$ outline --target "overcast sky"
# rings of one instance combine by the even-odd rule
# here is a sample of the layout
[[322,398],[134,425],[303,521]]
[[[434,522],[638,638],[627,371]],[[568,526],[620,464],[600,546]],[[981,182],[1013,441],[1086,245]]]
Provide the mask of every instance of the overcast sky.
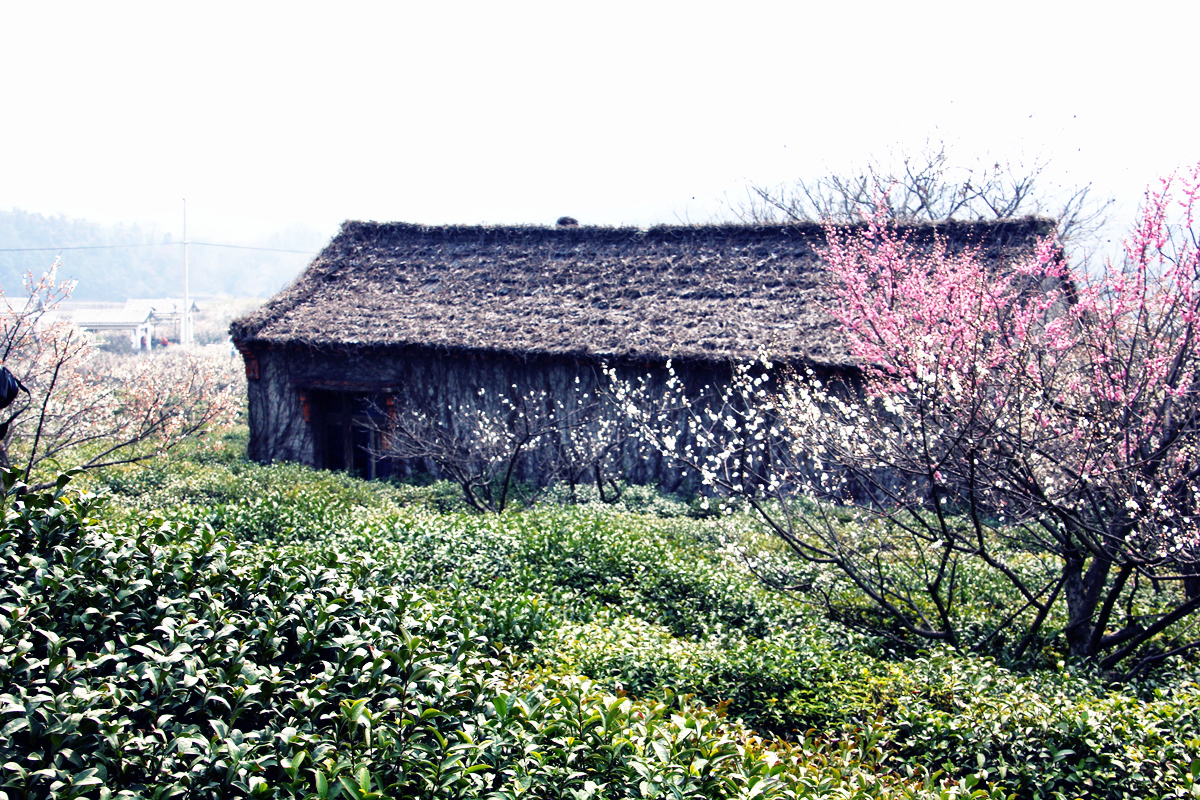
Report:
[[1195,39],[1200,8],[1181,1],[1114,4],[1043,2],[665,2],[251,3],[3,3],[0,49],[4,118],[0,130],[0,206],[107,222],[140,222],[178,231],[186,196],[190,238],[250,239],[299,222],[332,234],[344,218],[440,223],[551,223],[565,213],[587,224],[647,224],[711,220],[750,183],[773,184],[845,168],[895,149],[917,150],[927,138],[946,141],[959,156],[1050,161],[1049,183],[1088,184],[1133,206],[1147,181],[1199,158]]

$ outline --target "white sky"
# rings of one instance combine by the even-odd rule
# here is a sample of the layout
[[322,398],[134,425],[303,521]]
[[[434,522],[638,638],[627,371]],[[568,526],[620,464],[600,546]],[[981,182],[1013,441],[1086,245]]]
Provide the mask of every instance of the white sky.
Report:
[[1195,44],[1200,4],[1173,2],[769,2],[371,2],[36,3],[0,0],[0,206],[112,222],[141,222],[178,232],[186,196],[191,239],[249,239],[300,222],[332,234],[346,218],[441,223],[549,223],[566,213],[586,224],[648,224],[709,220],[750,182],[773,184],[844,168],[895,148],[915,150],[931,135],[964,157],[1051,159],[1051,182],[1085,183],[1134,205],[1144,185],[1168,170],[1200,160]]

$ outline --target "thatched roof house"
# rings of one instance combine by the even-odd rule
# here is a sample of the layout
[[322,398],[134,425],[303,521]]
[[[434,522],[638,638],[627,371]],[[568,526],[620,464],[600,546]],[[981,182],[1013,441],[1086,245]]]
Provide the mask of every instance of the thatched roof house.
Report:
[[[385,396],[393,410],[400,396],[422,397],[442,409],[478,393],[524,392],[533,385],[553,394],[568,386],[596,386],[595,369],[603,362],[637,373],[661,368],[669,357],[700,386],[720,378],[731,362],[751,358],[766,347],[776,359],[834,370],[853,369],[844,344],[825,310],[824,268],[817,252],[825,237],[820,225],[663,226],[654,228],[430,226],[348,222],[295,283],[231,328],[250,375],[251,457],[261,460],[291,459],[328,467],[356,467],[367,473],[378,472],[366,434],[354,435],[369,398]],[[909,235],[918,242],[939,233],[955,248],[973,244],[998,263],[1026,251],[1054,228],[1050,220],[1032,218],[978,223],[956,222],[914,227]],[[674,484],[653,464],[636,477]]]

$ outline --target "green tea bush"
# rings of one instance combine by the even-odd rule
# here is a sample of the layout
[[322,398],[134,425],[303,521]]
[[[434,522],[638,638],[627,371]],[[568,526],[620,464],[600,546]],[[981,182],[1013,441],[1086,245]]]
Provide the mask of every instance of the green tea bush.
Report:
[[1085,674],[1062,671],[1017,675],[986,660],[941,653],[907,662],[902,684],[905,696],[896,695],[887,716],[895,726],[893,745],[901,759],[940,768],[950,774],[972,772],[983,777],[982,785],[994,785],[1023,797],[1076,797],[1143,798],[1171,792],[1186,785],[1181,773],[1190,772],[1187,785],[1192,785],[1200,766],[1200,688],[1192,681],[1153,691],[1147,701],[1117,687],[1108,687]]
[[376,782],[419,793],[433,770],[441,784],[476,790],[464,771],[442,763],[452,754],[406,763],[400,755],[439,741],[474,709],[500,663],[479,653],[480,640],[417,596],[379,582],[370,567],[299,561],[240,545],[227,535],[158,520],[119,530],[94,523],[90,505],[64,496],[24,495],[5,516],[0,609],[4,613],[0,655],[0,701],[9,717],[0,734],[5,790],[10,797],[74,796],[123,790],[147,796],[304,796],[318,772],[331,778],[366,767]]
[[[155,734],[162,745],[136,744],[166,764],[168,743],[197,727],[213,748],[239,735],[248,760],[274,758],[279,763],[245,770],[267,796],[320,796],[318,774],[328,797],[404,791],[415,796],[674,796],[894,796],[1169,796],[1196,786],[1189,767],[1197,755],[1195,676],[1184,669],[1161,671],[1131,687],[1108,686],[1081,671],[1007,670],[993,660],[941,653],[910,658],[899,642],[854,633],[826,618],[830,606],[810,605],[812,597],[833,597],[848,618],[855,606],[837,577],[810,565],[800,574],[737,513],[717,519],[629,512],[615,505],[543,506],[497,516],[439,510],[435,487],[396,487],[298,468],[208,461],[117,473],[109,511],[61,494],[56,503],[8,525],[50,531],[42,513],[79,528],[84,539],[107,536],[117,551],[142,536],[150,569],[100,550],[75,564],[118,563],[110,583],[75,577],[97,599],[134,587],[140,615],[123,633],[108,625],[90,639],[53,627],[58,601],[43,599],[42,628],[68,640],[77,662],[122,665],[122,684],[104,672],[83,685],[122,688],[124,701],[101,694],[111,705],[159,702],[164,711],[119,713],[117,730],[152,731],[166,713],[182,733]],[[433,669],[404,691],[431,698],[416,717],[387,701],[402,676],[389,655],[410,636]],[[48,787],[24,752],[60,752],[24,741],[17,711],[10,711],[12,745],[0,743],[0,761],[22,765],[29,797]],[[195,676],[200,709],[163,699],[138,681],[156,656],[178,686]],[[1005,613],[1011,599],[969,573],[961,585],[971,614]],[[188,747],[201,783],[174,783],[187,796],[240,796]],[[773,593],[745,569],[747,562],[760,572],[778,565],[806,594]],[[681,769],[681,739],[710,748],[713,775]],[[40,591],[30,570],[7,582],[32,597]],[[5,609],[22,606],[5,594],[0,614],[14,630],[27,619]],[[25,685],[14,679],[1,690],[31,707]],[[295,697],[315,698],[321,685],[327,705],[293,707]],[[66,744],[88,766],[92,745]],[[401,775],[442,774],[423,783],[402,783]],[[282,745],[277,733],[291,726],[301,739]],[[75,686],[60,675],[46,697]],[[22,637],[40,647],[50,639],[26,630]],[[211,718],[229,730],[217,742]],[[353,703],[368,698],[352,722]],[[369,721],[370,748],[360,734]]]
[[755,636],[766,635],[774,626],[787,624],[802,613],[798,606],[764,591],[754,580],[732,566],[718,551],[701,543],[716,523],[682,519],[662,520],[593,506],[529,511],[510,523],[520,543],[520,568],[542,582],[569,587],[605,605],[620,608],[627,614],[665,625],[677,636],[701,635],[733,627]]
[[[187,512],[188,508],[207,508],[224,504],[250,503],[261,508],[264,503],[300,504],[299,516],[306,510],[305,503],[316,503],[318,513],[323,506],[344,509],[352,507],[389,508],[420,506],[443,512],[462,510],[466,505],[452,495],[460,490],[452,484],[442,481],[420,485],[362,481],[341,472],[319,471],[292,463],[261,465],[240,459],[210,458],[206,452],[198,451],[145,464],[110,468],[96,475],[96,483],[112,494],[117,506],[138,510]],[[326,533],[311,526],[300,526],[309,533]],[[229,454],[233,447],[225,447],[217,452]],[[246,533],[256,533],[251,527]]]
[[654,487],[621,482],[606,491],[606,495],[603,500],[595,484],[584,484],[571,487],[561,482],[545,489],[539,499],[543,504],[575,505],[604,504],[615,510],[667,518],[698,516],[697,505],[677,496],[666,494]]
[[405,569],[372,555],[333,549],[298,553],[299,543],[279,549],[158,516],[104,515],[96,499],[64,492],[20,493],[9,476],[0,545],[0,790],[6,798],[225,797],[322,798],[451,797],[793,797],[820,792],[857,797],[941,797],[961,795],[960,788],[920,768],[900,777],[879,768],[887,756],[872,743],[834,737],[803,748],[765,741],[713,710],[665,692],[655,699],[637,700],[604,690],[584,678],[522,668],[498,637],[533,638],[547,620],[533,595],[494,595],[468,608],[465,583],[425,597],[402,586]]
[[539,659],[557,670],[588,675],[604,685],[639,697],[656,696],[664,691],[694,695],[711,705],[721,704],[751,728],[779,737],[793,737],[812,727],[827,727],[874,719],[876,706],[870,679],[877,671],[875,662],[859,653],[836,649],[831,640],[810,629],[775,633],[763,638],[749,637],[734,631],[700,640],[676,637],[666,627],[607,612],[586,623],[565,623],[547,633],[539,648]]

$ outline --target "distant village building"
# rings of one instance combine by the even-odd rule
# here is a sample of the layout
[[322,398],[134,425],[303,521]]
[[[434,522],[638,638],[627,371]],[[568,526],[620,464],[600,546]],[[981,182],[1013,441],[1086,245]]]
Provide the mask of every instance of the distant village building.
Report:
[[[825,374],[851,374],[856,370],[827,307],[824,266],[817,252],[826,240],[820,225],[762,225],[660,226],[648,230],[578,226],[566,217],[554,227],[427,226],[349,221],[295,282],[255,312],[232,323],[233,341],[244,357],[249,384],[250,457],[259,461],[287,460],[374,477],[415,469],[438,470],[434,463],[400,463],[389,448],[387,419],[403,419],[418,406],[439,415],[439,426],[461,426],[451,410],[466,407],[505,413],[504,398],[536,396],[544,409],[565,409],[603,388],[602,364],[631,379],[647,376],[653,388],[664,388],[668,358],[689,390],[698,393],[729,379],[732,365],[767,351],[779,362],[809,366]],[[942,235],[954,249],[972,244],[999,265],[1022,254],[1054,229],[1050,220],[1032,218],[975,223],[955,222],[914,226],[908,233],[917,243]],[[677,467],[629,442],[616,442],[603,464],[621,477],[674,490],[688,479]],[[565,442],[549,436],[521,460],[520,478],[536,481],[546,476],[538,471]]]
[[150,308],[79,308],[71,312],[68,317],[78,328],[95,333],[115,333],[128,335],[131,349],[136,350],[143,349],[148,350],[155,334],[155,325]]
[[[166,341],[168,336],[179,342],[180,323],[184,316],[183,301],[168,298],[151,298],[147,299],[128,299],[125,303],[74,301],[62,302],[43,322],[47,324],[56,319],[68,320],[80,329],[94,333],[111,335],[126,335],[132,350],[148,350]],[[190,316],[199,310],[195,302],[190,302],[188,312]]]
[[[182,325],[185,319],[184,303],[182,299],[166,298],[130,299],[126,301],[124,309],[132,313],[149,312],[152,322],[160,328],[168,327],[173,334],[176,341],[183,342]],[[194,316],[199,310],[196,302],[192,299],[186,310],[186,320],[190,325]]]

